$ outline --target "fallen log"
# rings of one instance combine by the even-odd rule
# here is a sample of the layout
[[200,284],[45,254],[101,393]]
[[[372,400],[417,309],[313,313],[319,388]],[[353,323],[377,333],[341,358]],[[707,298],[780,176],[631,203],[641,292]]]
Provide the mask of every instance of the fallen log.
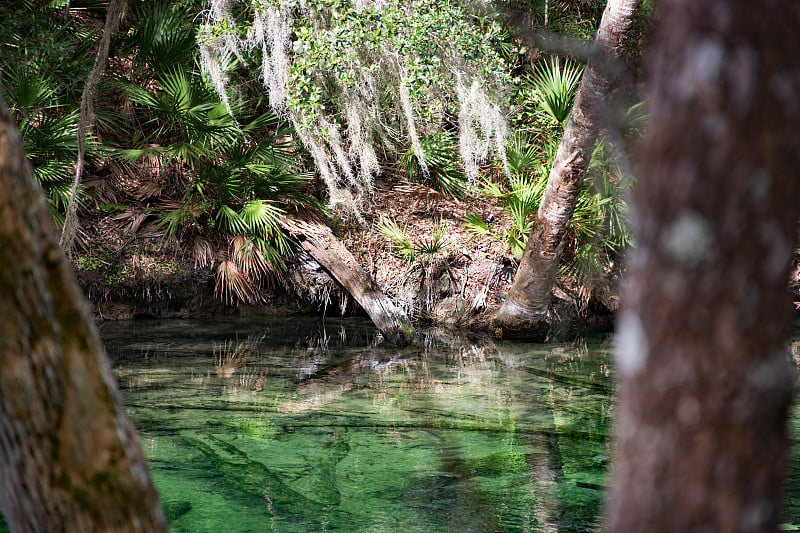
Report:
[[281,224],[284,230],[294,237],[298,244],[322,266],[363,308],[387,341],[398,346],[404,346],[413,342],[415,338],[414,330],[405,312],[396,306],[392,302],[358,263],[350,252],[333,234],[329,227],[319,222],[286,216],[282,219]]

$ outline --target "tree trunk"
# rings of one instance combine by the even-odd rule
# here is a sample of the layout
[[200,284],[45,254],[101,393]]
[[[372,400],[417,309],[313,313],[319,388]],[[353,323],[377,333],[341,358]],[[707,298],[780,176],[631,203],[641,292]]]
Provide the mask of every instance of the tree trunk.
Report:
[[58,246],[53,227],[49,219],[43,195],[22,152],[20,137],[0,96],[0,318],[0,473],[0,506],[12,531],[166,531],[165,521],[136,433],[122,412],[118,391],[85,301],[74,282],[69,266]]
[[547,340],[550,327],[549,303],[570,223],[582,189],[584,177],[604,118],[605,102],[616,82],[615,72],[619,70],[622,44],[630,30],[639,0],[609,0],[602,18],[594,46],[595,51],[586,68],[550,174],[546,188],[518,270],[508,296],[491,320],[491,330],[495,336],[507,338],[523,338],[539,341]]
[[800,209],[800,105],[800,57],[795,49],[800,18],[800,4],[793,2],[751,2],[747,0],[664,0],[653,65],[651,113],[635,197],[635,232],[637,242],[619,324],[617,367],[622,387],[617,426],[617,458],[609,509],[609,529],[615,532],[776,531],[784,496],[787,444],[785,425],[795,379],[784,344],[790,319],[788,276]]
[[365,271],[360,266],[352,255],[324,224],[287,217],[282,220],[282,227],[297,239],[301,247],[319,263],[363,308],[387,340],[396,346],[404,346],[414,342],[415,335],[412,325],[404,312],[395,306]]

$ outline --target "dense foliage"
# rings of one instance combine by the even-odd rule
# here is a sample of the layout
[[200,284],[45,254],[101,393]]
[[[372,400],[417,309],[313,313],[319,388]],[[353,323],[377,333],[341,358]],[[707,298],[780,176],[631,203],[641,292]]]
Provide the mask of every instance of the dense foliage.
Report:
[[500,52],[503,32],[489,7],[477,8],[449,0],[379,1],[319,0],[266,2],[257,0],[245,3],[215,1],[210,4],[205,25],[200,30],[203,67],[224,100],[228,101],[229,73],[239,63],[257,62],[272,108],[287,115],[312,156],[328,188],[331,204],[357,209],[363,196],[372,191],[372,177],[381,172],[375,140],[390,150],[395,144],[409,145],[425,178],[431,175],[422,140],[445,129],[458,130],[459,150],[466,175],[474,181],[478,176],[478,167],[492,151],[503,160],[507,124],[500,105],[509,82],[509,69]]
[[[580,76],[583,58],[559,56],[531,39],[524,23],[542,34],[591,39],[604,3],[596,0],[531,4],[466,4],[444,0],[384,1],[314,0],[184,2],[131,2],[118,35],[113,39],[109,67],[95,101],[96,127],[88,142],[88,176],[79,194],[84,231],[78,233],[79,267],[110,267],[109,280],[123,278],[110,251],[99,250],[86,230],[100,216],[112,222],[104,231],[118,233],[116,255],[129,243],[158,237],[177,244],[175,260],[191,259],[197,269],[213,268],[221,297],[230,302],[257,299],[260,285],[281,269],[292,245],[278,227],[284,211],[327,203],[359,211],[374,192],[375,179],[409,179],[454,196],[484,195],[506,213],[511,225],[492,226],[476,213],[465,220],[465,227],[475,235],[490,235],[504,242],[513,256],[521,254]],[[103,4],[87,0],[60,3],[22,2],[0,6],[0,83],[18,121],[36,175],[48,190],[54,218],[63,218],[74,168],[79,98],[93,59],[105,12]],[[606,278],[627,243],[624,194],[630,179],[619,172],[614,149],[600,148],[575,219],[565,272],[587,281]],[[431,235],[406,244],[412,251],[440,241],[441,226],[432,225]],[[325,189],[316,188],[315,173],[321,178]],[[383,229],[400,226],[386,218]]]

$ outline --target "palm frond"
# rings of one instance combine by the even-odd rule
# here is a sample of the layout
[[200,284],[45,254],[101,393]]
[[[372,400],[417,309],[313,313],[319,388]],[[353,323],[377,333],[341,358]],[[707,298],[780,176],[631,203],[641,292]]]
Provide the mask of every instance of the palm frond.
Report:
[[509,252],[513,254],[515,258],[520,259],[522,258],[527,242],[527,234],[512,232],[508,232],[506,240],[506,246]]
[[233,251],[232,259],[250,279],[257,283],[265,276],[269,274],[270,269],[264,256],[260,249],[256,244],[253,239],[245,237],[241,235],[237,235],[231,242],[231,247]]
[[293,252],[291,239],[282,232],[278,230],[267,238],[256,236],[252,239],[262,255],[271,275],[275,275],[286,270],[286,258],[290,256]]
[[57,104],[56,99],[58,89],[57,84],[40,73],[34,65],[18,65],[3,69],[4,75],[0,76],[0,80],[3,91],[12,109],[24,110],[28,113],[38,110],[47,109]]
[[576,90],[582,74],[583,68],[572,60],[565,59],[563,66],[557,57],[552,57],[547,61],[543,62],[529,79],[541,109],[558,124],[563,124],[567,119],[571,111]]
[[[60,211],[65,211],[71,196],[72,184],[68,182],[59,182],[48,185],[48,195],[51,206]],[[79,208],[82,204],[82,195],[84,188],[79,186],[77,200]]]
[[[249,134],[258,134],[267,131],[274,130],[285,135],[288,132],[284,131],[280,131],[283,120],[273,111],[268,109],[268,110],[252,119],[246,124],[242,126],[242,132]],[[286,144],[292,144],[292,140],[285,140]],[[278,145],[278,143],[273,142],[272,145]]]
[[376,225],[376,229],[378,233],[390,241],[395,253],[400,257],[405,259],[409,262],[413,260],[415,252],[414,246],[411,240],[408,236],[397,224],[394,220],[382,216]]
[[194,268],[199,269],[213,267],[214,261],[214,253],[211,244],[205,239],[201,238],[197,238],[194,243],[193,248]]
[[223,260],[218,266],[216,270],[215,289],[214,293],[216,297],[230,305],[234,304],[237,300],[245,302],[253,301],[257,296],[257,288],[253,281],[237,264],[234,260]]
[[506,145],[506,157],[509,169],[512,175],[515,176],[536,171],[541,166],[541,156],[533,143],[520,134],[516,134],[510,140]]
[[587,303],[592,293],[606,278],[604,270],[604,262],[599,249],[591,243],[587,243],[575,250],[571,257],[560,265],[560,270],[561,274],[571,279],[576,281],[579,295],[584,302]]
[[[461,165],[456,138],[451,132],[443,131],[424,137],[420,143],[429,172],[430,186],[447,194],[456,196],[464,193],[467,188],[467,178]],[[411,181],[424,181],[418,157],[411,146],[400,156],[399,167],[407,179]]]
[[139,19],[139,23],[129,38],[131,46],[138,50],[140,62],[144,65],[151,66],[153,71],[158,72],[166,70],[174,65],[190,63],[196,55],[196,43],[191,21],[191,15],[186,7],[178,3],[160,1],[150,3],[146,2],[136,6],[135,15]]
[[176,209],[171,210],[161,215],[161,220],[157,227],[165,227],[164,238],[169,239],[175,236],[178,231],[189,222],[196,219],[186,196],[182,201],[181,205]]
[[262,233],[267,228],[278,228],[280,220],[284,213],[282,209],[279,208],[269,201],[260,199],[255,199],[244,205],[240,213],[240,217],[250,232],[257,233]]
[[482,236],[490,233],[490,230],[484,219],[478,213],[469,213],[463,220],[463,227],[470,235],[477,236]]
[[447,232],[447,227],[440,221],[434,221],[433,226],[433,230],[430,238],[422,239],[414,245],[414,256],[422,263],[430,263],[435,257],[446,249],[447,243],[444,239]]
[[248,224],[243,220],[242,216],[230,207],[224,204],[223,204],[218,207],[215,219],[219,227],[220,227],[232,233],[246,233],[248,230]]

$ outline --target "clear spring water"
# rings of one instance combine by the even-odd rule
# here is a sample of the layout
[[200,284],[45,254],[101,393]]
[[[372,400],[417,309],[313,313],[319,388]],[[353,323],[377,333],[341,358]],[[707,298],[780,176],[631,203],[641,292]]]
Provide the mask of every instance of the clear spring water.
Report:
[[130,415],[139,431],[173,532],[315,531],[428,532],[592,530],[600,509],[610,427],[609,342],[603,339],[550,347],[469,340],[442,333],[427,332],[424,348],[395,349],[375,344],[374,327],[362,320],[293,319],[222,322],[177,321],[103,325],[102,332]]
[[[474,340],[443,332],[424,332],[424,347],[395,349],[378,344],[373,326],[364,320],[292,318],[224,321],[144,321],[102,324],[101,333],[118,379],[128,413],[138,429],[173,532],[340,531],[355,532],[598,531],[608,459],[612,420],[611,339],[599,337],[556,346]],[[800,524],[800,456],[795,445],[787,499],[785,530]],[[800,437],[797,412],[789,425],[794,442]]]

